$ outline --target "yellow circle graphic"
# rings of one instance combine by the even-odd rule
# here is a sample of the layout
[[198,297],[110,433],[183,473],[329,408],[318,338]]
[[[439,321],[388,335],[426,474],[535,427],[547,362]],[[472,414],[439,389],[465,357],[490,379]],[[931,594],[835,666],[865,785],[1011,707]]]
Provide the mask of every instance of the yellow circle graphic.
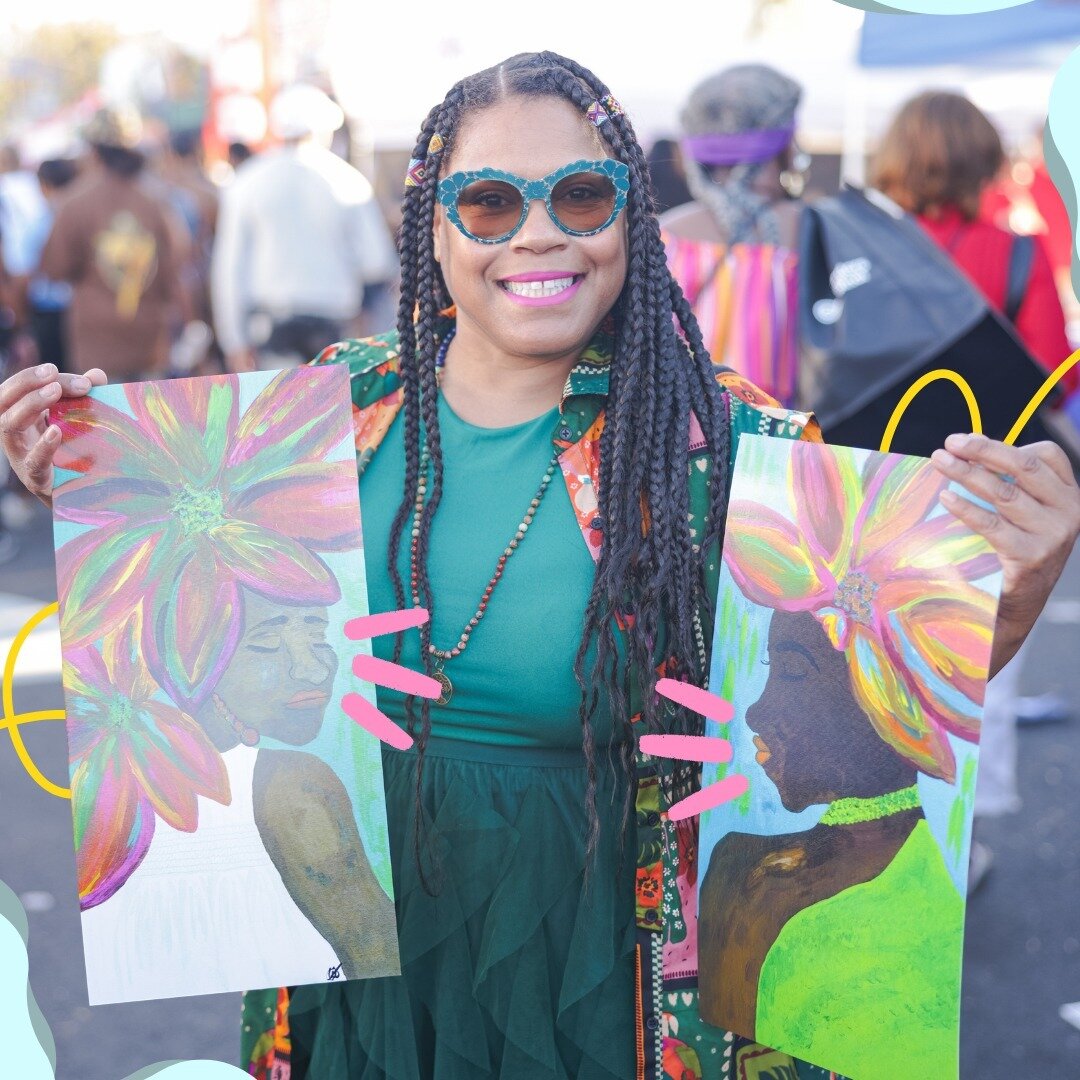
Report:
[[29,776],[48,793],[64,798],[71,799],[70,789],[57,785],[44,776],[28,752],[19,729],[22,724],[46,720],[66,720],[65,711],[40,711],[15,714],[13,699],[13,677],[19,653],[30,633],[47,618],[57,613],[59,605],[55,602],[46,606],[32,616],[21,628],[15,638],[4,664],[2,683],[3,715],[0,719],[0,729],[7,729],[16,753]]

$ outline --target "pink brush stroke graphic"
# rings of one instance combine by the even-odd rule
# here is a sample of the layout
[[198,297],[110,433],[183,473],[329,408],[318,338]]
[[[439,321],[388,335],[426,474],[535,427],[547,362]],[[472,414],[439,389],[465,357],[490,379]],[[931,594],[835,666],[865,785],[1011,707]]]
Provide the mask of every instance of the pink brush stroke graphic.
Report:
[[[698,736],[650,734],[641,737],[639,744],[641,750],[654,756],[700,763],[725,763],[731,761],[733,754],[732,744],[726,739]],[[668,820],[675,822],[697,815],[740,797],[748,790],[749,781],[743,774],[732,774],[675,803],[667,813]],[[656,685],[657,694],[691,709],[719,723],[728,723],[734,718],[734,707],[730,702],[701,688],[671,679],[660,679]]]
[[[353,671],[356,676],[372,683],[407,694],[433,699],[441,694],[440,684],[433,678],[400,665],[360,653],[353,659]],[[347,715],[376,738],[400,750],[408,750],[413,744],[413,738],[392,721],[374,705],[357,693],[351,692],[342,699],[341,705]],[[428,620],[429,612],[422,608],[413,608],[355,618],[345,624],[345,634],[351,640],[363,640],[420,626]]]

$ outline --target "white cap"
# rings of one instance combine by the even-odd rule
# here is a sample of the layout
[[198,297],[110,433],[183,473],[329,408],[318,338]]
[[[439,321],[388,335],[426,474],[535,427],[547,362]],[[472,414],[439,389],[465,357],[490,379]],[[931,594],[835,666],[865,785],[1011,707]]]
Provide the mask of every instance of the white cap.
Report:
[[308,84],[296,84],[280,91],[273,99],[270,110],[270,124],[272,132],[279,138],[285,140],[299,139],[312,135],[331,134],[341,126],[344,120],[344,112],[325,93]]

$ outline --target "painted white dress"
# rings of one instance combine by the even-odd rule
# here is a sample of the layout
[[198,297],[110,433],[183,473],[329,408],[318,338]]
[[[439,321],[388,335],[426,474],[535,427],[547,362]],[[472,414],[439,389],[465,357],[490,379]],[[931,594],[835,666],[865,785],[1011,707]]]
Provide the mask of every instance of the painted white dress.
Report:
[[157,819],[153,838],[143,862],[112,897],[81,915],[90,1004],[228,992],[257,988],[325,982],[340,960],[292,899],[264,847],[253,817],[252,782],[258,750],[240,745],[223,753],[233,800],[228,807],[199,796],[199,826],[193,834],[180,831]]

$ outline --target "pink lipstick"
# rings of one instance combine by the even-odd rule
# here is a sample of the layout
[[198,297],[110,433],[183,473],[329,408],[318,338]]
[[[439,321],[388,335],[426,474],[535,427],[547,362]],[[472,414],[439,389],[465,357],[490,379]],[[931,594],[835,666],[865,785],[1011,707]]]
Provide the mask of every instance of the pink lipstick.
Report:
[[585,276],[566,271],[534,271],[500,279],[499,286],[511,299],[525,306],[547,306],[564,302],[572,297],[578,290]]

